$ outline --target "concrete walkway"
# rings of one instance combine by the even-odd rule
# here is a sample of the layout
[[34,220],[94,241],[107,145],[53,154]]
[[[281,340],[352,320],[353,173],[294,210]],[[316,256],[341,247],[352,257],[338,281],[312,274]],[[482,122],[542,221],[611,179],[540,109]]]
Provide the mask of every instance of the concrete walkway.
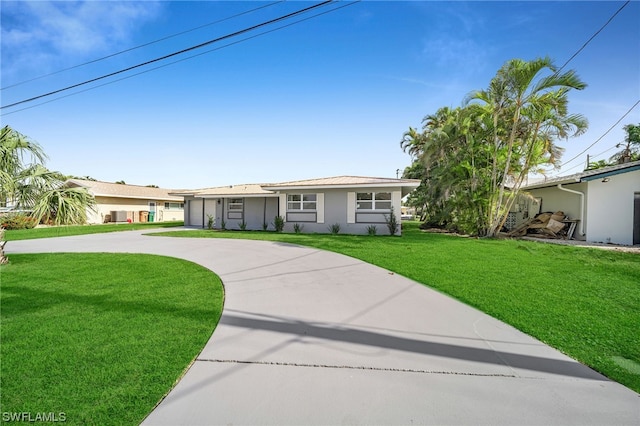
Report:
[[424,286],[380,268],[338,254],[281,243],[241,240],[168,238],[145,236],[139,231],[11,242],[7,243],[7,252],[123,252],[160,254],[194,261],[216,272],[223,280],[227,296],[221,321],[207,345],[181,381],[142,424],[149,425],[231,425],[448,424],[569,425],[640,424],[640,396],[532,338],[499,321]]

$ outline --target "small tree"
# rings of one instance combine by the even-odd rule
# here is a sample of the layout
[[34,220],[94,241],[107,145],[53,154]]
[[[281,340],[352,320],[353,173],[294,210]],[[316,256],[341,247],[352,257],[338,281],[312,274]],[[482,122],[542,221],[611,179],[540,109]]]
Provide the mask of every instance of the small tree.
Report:
[[385,215],[385,219],[390,235],[394,236],[398,232],[399,224],[396,214],[395,214],[393,206],[392,205],[391,210],[389,216]]
[[276,216],[274,219],[273,225],[276,232],[282,232],[284,228],[285,224],[285,221],[283,217],[281,216]]

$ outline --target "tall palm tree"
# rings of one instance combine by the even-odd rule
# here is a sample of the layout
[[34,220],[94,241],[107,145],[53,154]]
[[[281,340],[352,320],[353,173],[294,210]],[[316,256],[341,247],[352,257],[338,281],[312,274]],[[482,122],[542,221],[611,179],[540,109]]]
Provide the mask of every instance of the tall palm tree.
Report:
[[[562,73],[558,72],[549,57],[527,61],[516,59],[510,60],[497,72],[488,89],[471,93],[466,100],[467,106],[474,101],[480,105],[487,116],[486,123],[492,127],[493,151],[492,190],[491,205],[488,220],[488,236],[496,235],[503,225],[509,211],[516,199],[523,181],[530,172],[542,164],[555,164],[559,151],[553,143],[557,138],[565,138],[578,135],[587,129],[587,120],[578,114],[568,115],[568,93],[570,89],[583,90],[586,86],[573,70]],[[540,77],[544,71],[550,71],[551,75]]]

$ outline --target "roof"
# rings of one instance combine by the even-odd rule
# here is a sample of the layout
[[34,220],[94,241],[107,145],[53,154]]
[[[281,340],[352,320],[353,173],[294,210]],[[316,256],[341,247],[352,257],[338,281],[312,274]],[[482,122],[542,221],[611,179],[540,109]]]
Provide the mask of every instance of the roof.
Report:
[[82,187],[87,188],[88,191],[95,196],[99,196],[132,199],[158,200],[169,201],[183,201],[183,197],[170,195],[171,190],[166,189],[143,186],[123,184],[119,184],[106,182],[76,179],[70,179],[65,182],[70,186]]
[[624,163],[592,170],[583,171],[583,172],[565,176],[548,179],[541,182],[537,182],[522,188],[524,189],[533,189],[554,186],[559,184],[578,183],[593,180],[624,173],[640,170],[640,161],[634,161],[632,162]]
[[204,198],[238,196],[246,197],[255,196],[263,196],[276,195],[273,191],[262,189],[267,184],[243,184],[239,185],[232,185],[192,190],[187,190],[172,192],[172,194],[187,195]]
[[258,197],[273,196],[277,195],[277,191],[284,190],[309,190],[313,189],[354,188],[360,187],[373,188],[401,188],[403,196],[407,194],[420,185],[420,181],[413,179],[402,179],[371,177],[351,176],[337,176],[332,177],[292,181],[277,183],[249,184],[235,185],[216,187],[188,191],[174,191],[173,194],[194,196],[200,198],[225,197],[235,196],[242,197],[249,197],[254,196]]

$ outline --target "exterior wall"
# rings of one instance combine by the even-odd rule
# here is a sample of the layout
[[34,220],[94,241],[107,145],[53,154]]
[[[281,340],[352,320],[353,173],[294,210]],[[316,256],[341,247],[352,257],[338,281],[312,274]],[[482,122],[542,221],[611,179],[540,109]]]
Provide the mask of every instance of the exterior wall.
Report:
[[111,211],[134,211],[133,222],[139,222],[139,211],[149,211],[149,202],[156,202],[156,213],[153,221],[180,221],[184,219],[184,210],[164,209],[164,201],[142,199],[130,199],[114,197],[108,197],[96,196],[96,212],[88,211],[87,219],[88,223],[97,224],[104,223],[106,219],[111,213]]
[[602,179],[592,180],[588,182],[589,197],[587,203],[587,208],[589,212],[589,221],[587,225],[587,240],[591,242],[600,242],[629,245],[633,245],[634,196],[634,192],[640,192],[640,170],[611,176],[606,184]]
[[335,224],[340,224],[340,233],[347,234],[366,234],[369,226],[376,226],[378,235],[388,235],[389,231],[385,222],[385,215],[389,215],[389,211],[376,211],[365,215],[356,211],[356,192],[392,192],[392,204],[399,224],[400,223],[401,201],[401,190],[374,188],[359,188],[354,190],[338,189],[328,189],[321,192],[315,191],[289,191],[281,198],[280,209],[280,216],[285,216],[286,206],[286,195],[291,194],[314,193],[323,195],[322,199],[323,209],[316,212],[317,217],[315,222],[295,221],[304,217],[298,213],[293,215],[287,211],[287,220],[285,227],[285,232],[293,232],[295,223],[303,227],[302,233],[330,233],[330,227]]
[[[554,186],[546,188],[533,189],[526,191],[532,196],[541,199],[541,203],[540,212],[553,212],[562,211],[564,214],[572,219],[580,219],[580,195],[563,191]],[[587,183],[577,183],[573,184],[564,184],[562,187],[573,190],[585,193],[585,201],[584,216],[582,219],[584,223],[582,228],[578,225],[573,237],[578,240],[584,240],[585,236],[580,234],[580,229],[586,230],[589,222],[588,211],[587,206],[589,197],[587,191]]]

